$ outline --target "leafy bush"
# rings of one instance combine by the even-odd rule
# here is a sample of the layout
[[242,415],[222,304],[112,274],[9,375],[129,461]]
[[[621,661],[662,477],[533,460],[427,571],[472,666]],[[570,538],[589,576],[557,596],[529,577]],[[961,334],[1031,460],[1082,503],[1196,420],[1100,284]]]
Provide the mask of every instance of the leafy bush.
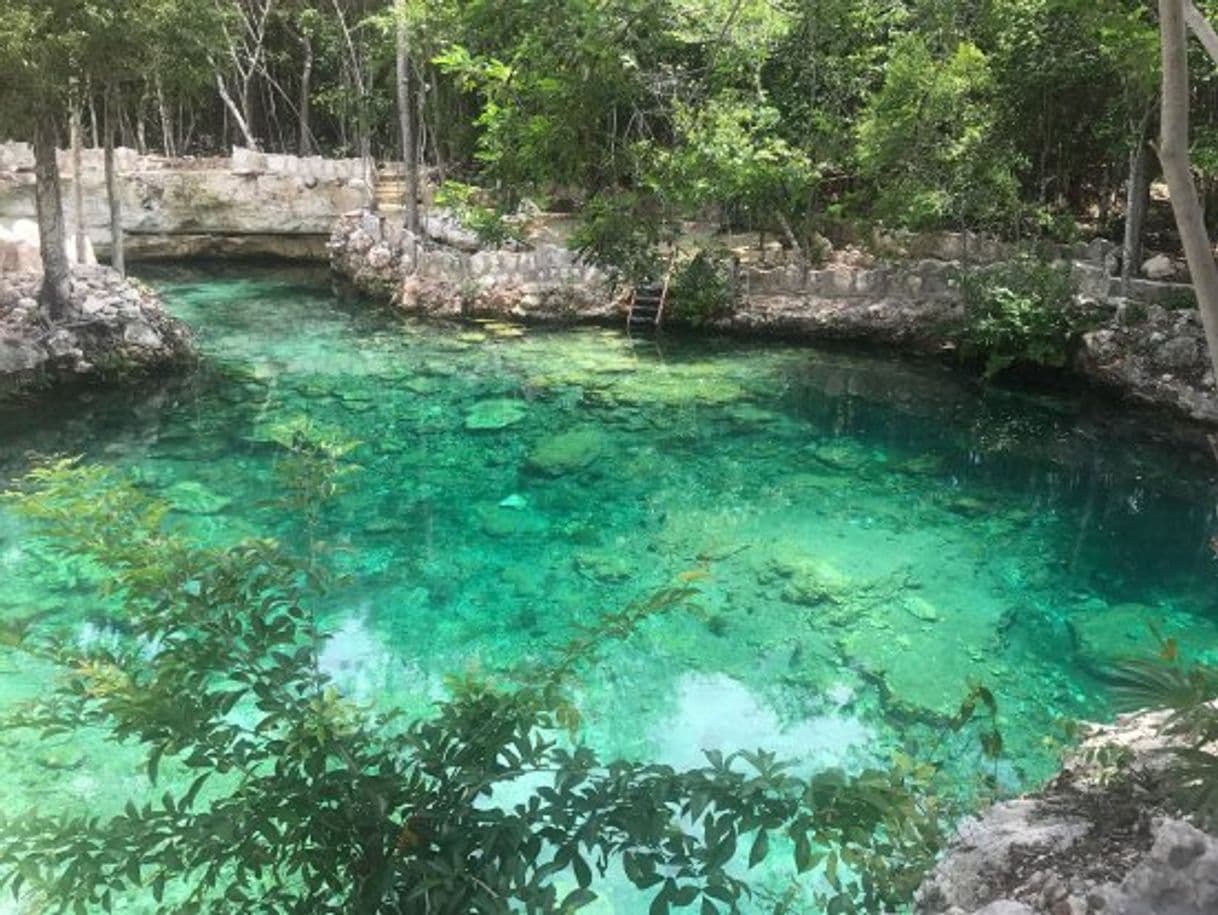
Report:
[[622,282],[634,285],[641,285],[655,279],[660,269],[658,246],[662,237],[663,223],[659,203],[649,196],[632,192],[622,192],[594,197],[583,209],[580,222],[569,244],[584,260],[609,272]]
[[436,193],[435,200],[438,205],[448,208],[461,226],[473,233],[483,245],[498,247],[508,243],[522,244],[525,240],[523,230],[499,211],[480,202],[482,193],[478,187],[450,180],[444,182]]
[[[697,594],[687,586],[662,591],[607,616],[557,650],[548,665],[500,678],[456,678],[431,717],[404,723],[392,711],[365,709],[344,698],[319,663],[326,638],[307,602],[319,577],[270,540],[249,539],[228,547],[200,547],[168,522],[169,506],[109,471],[62,459],[32,470],[8,501],[66,555],[88,555],[110,571],[129,637],[119,644],[24,640],[22,649],[66,671],[53,693],[20,710],[6,724],[54,735],[94,726],[146,750],[148,780],[170,779],[159,801],[131,802],[109,819],[80,810],[0,819],[0,884],[55,912],[121,907],[123,894],[149,889],[160,912],[291,912],[570,913],[594,900],[593,878],[617,863],[636,886],[652,893],[651,913],[700,903],[702,914],[734,912],[748,887],[731,869],[739,847],[752,868],[768,856],[772,837],[787,836],[798,873],[816,871],[827,888],[819,901],[830,912],[889,911],[907,902],[943,838],[946,808],[925,790],[937,768],[909,761],[852,776],[829,770],[803,782],[768,753],[707,754],[707,766],[679,773],[668,766],[601,760],[586,746],[568,743],[580,723],[567,686],[608,640],[625,639],[655,615],[682,606]],[[346,445],[298,422],[279,435],[292,503],[325,504],[348,465]],[[951,728],[963,728],[980,702],[990,713],[981,744],[990,757],[999,753],[993,697],[975,688]]]
[[1028,258],[1021,258],[997,266],[961,273],[959,284],[965,315],[956,335],[965,356],[984,359],[984,373],[989,378],[1019,362],[1062,367],[1080,333],[1093,323],[1093,317],[1073,302],[1074,285],[1067,268]]
[[675,272],[669,289],[670,311],[679,319],[695,325],[702,325],[726,313],[732,307],[733,293],[731,278],[730,256],[726,251],[705,249],[699,251]]

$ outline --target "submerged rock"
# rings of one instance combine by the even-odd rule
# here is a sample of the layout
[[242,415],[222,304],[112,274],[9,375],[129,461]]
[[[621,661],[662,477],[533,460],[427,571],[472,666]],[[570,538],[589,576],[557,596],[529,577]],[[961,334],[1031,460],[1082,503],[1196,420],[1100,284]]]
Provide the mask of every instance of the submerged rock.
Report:
[[808,606],[815,606],[825,603],[844,603],[852,590],[850,579],[830,562],[815,557],[793,559],[781,558],[773,559],[759,577],[764,582],[777,579],[783,582],[781,595],[787,601]]
[[230,505],[233,498],[217,494],[199,482],[187,480],[172,485],[165,493],[165,497],[172,505],[175,510],[190,514],[207,515],[220,513]]
[[529,469],[550,476],[559,476],[587,469],[599,459],[606,449],[605,434],[596,427],[587,426],[560,433],[541,439],[528,454],[527,463]]
[[1159,648],[1152,627],[1165,639],[1178,638],[1180,651],[1186,656],[1218,645],[1218,625],[1207,619],[1138,603],[1124,603],[1113,606],[1099,606],[1078,612],[1069,618],[1068,626],[1076,656],[1080,664],[1094,674],[1104,676],[1117,661],[1134,657],[1148,657]]
[[527,415],[527,408],[522,401],[507,399],[492,399],[477,402],[467,414],[465,420],[465,428],[472,430],[497,430],[520,423]]

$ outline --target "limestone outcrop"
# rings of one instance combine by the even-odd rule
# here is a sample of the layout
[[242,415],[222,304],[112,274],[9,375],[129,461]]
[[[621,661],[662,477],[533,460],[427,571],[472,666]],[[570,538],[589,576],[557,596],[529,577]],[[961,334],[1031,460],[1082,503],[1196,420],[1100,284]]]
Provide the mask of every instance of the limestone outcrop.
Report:
[[[169,159],[157,156],[140,156],[130,149],[115,150],[127,250],[130,257],[175,257],[234,253],[323,259],[325,241],[337,216],[367,204],[371,194],[360,159],[340,160],[267,154],[236,148],[230,157],[202,159]],[[84,149],[80,176],[75,175],[71,155],[59,153],[66,226],[75,225],[73,182],[82,181],[86,231],[101,255],[109,253],[109,217],[101,150]],[[32,156],[26,144],[0,144],[0,226],[35,217]]]
[[1040,793],[995,805],[962,825],[946,854],[918,891],[918,915],[1209,915],[1218,911],[1218,838],[1184,819],[1172,805],[1162,777],[1167,739],[1159,733],[1166,714],[1150,712],[1127,716],[1111,727],[1099,727],[1067,761],[1061,774]]
[[30,388],[94,377],[115,377],[159,372],[191,361],[194,350],[189,328],[164,311],[157,296],[150,290],[107,267],[83,266],[75,268],[71,282],[72,318],[54,325],[45,322],[35,301],[42,275],[32,272],[7,272],[0,274],[0,397]]

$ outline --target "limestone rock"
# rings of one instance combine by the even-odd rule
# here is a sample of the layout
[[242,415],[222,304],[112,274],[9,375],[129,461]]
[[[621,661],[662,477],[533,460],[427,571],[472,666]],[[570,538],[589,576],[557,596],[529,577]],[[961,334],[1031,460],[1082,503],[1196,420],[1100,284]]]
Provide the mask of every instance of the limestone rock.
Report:
[[1116,888],[1105,888],[1100,895],[1105,901],[1104,911],[1113,915],[1143,915],[1148,912],[1157,915],[1210,915],[1218,911],[1218,839],[1180,820],[1167,818],[1155,828],[1154,843],[1149,853]]
[[1167,254],[1158,254],[1144,261],[1141,269],[1142,275],[1151,280],[1162,281],[1174,277],[1178,271],[1176,263]]
[[529,453],[526,463],[529,469],[550,476],[559,476],[584,470],[592,466],[602,455],[606,446],[603,433],[594,426],[573,429],[544,438],[537,443]]
[[471,430],[497,430],[520,423],[527,415],[527,408],[522,401],[508,399],[490,399],[477,402],[466,415],[464,427]]
[[137,282],[127,280],[108,267],[77,266],[72,272],[68,322],[46,329],[36,299],[42,279],[39,272],[0,273],[0,390],[6,393],[27,387],[35,382],[50,383],[98,373],[100,367],[117,376],[159,370],[189,362],[193,357],[193,345],[188,328],[165,312],[155,294]]
[[926,915],[943,913],[955,907],[969,913],[1003,897],[1015,887],[1006,885],[1020,860],[1063,853],[1086,835],[1090,825],[1080,817],[1059,815],[1048,810],[1039,800],[1020,799],[994,805],[978,817],[967,820],[960,826],[950,852],[939,863],[918,892],[917,911]]

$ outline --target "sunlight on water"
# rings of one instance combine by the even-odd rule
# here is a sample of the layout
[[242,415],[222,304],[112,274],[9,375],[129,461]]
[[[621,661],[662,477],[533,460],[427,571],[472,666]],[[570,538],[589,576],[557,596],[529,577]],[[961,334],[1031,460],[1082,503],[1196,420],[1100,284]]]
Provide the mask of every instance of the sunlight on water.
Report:
[[[195,377],[129,392],[68,395],[0,413],[0,467],[10,479],[27,465],[29,451],[79,453],[124,469],[176,505],[175,516],[204,539],[222,541],[260,532],[303,546],[302,524],[273,501],[275,426],[303,416],[361,442],[353,456],[362,469],[326,517],[320,534],[348,583],[326,597],[323,608],[333,635],[322,661],[341,689],[357,699],[426,712],[448,672],[504,668],[542,657],[576,627],[659,587],[690,581],[702,590],[698,610],[650,621],[627,644],[611,646],[578,688],[586,738],[607,752],[694,766],[704,749],[771,748],[806,772],[832,765],[853,768],[932,744],[972,682],[989,685],[1000,701],[1007,754],[997,774],[1006,789],[1023,787],[1052,772],[1061,721],[1111,712],[1097,672],[1108,658],[1149,647],[1146,620],[1156,620],[1190,652],[1218,660],[1213,481],[1201,457],[1144,444],[1120,427],[1118,414],[1067,400],[977,390],[941,366],[784,345],[630,340],[608,329],[543,332],[500,325],[426,326],[338,304],[320,274],[244,268],[215,273],[162,270],[152,273],[175,310],[198,328],[209,364]],[[90,735],[31,745],[28,736],[0,736],[4,806],[119,803],[140,781],[135,759]],[[103,574],[85,561],[62,562],[0,514],[0,615],[9,620],[46,612],[41,624],[73,627],[81,640],[112,639],[118,630],[93,590]],[[0,654],[0,689],[13,701],[39,691],[49,673]],[[979,747],[963,743],[951,753],[965,786],[982,764]]]

